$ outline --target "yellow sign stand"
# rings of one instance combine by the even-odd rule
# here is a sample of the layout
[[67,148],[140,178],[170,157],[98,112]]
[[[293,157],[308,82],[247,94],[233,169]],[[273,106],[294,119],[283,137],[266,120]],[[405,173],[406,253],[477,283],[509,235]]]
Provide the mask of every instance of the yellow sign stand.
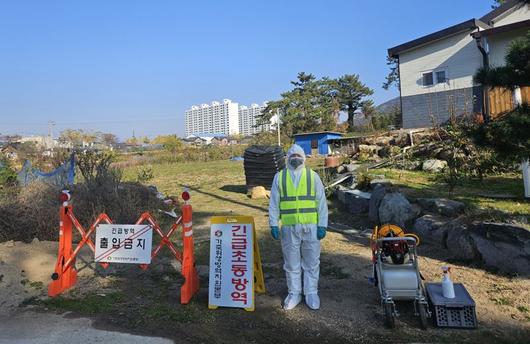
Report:
[[[254,277],[254,287],[252,291],[253,307],[249,308],[243,308],[247,311],[255,311],[255,293],[261,294],[266,292],[262,267],[260,252],[256,234],[254,218],[250,216],[213,216],[210,221],[211,225],[218,224],[227,224],[231,225],[238,224],[252,224],[252,237],[253,243],[252,247],[253,253],[253,257],[252,266],[253,270],[252,274]],[[210,304],[208,306],[209,309],[215,309],[219,306]]]

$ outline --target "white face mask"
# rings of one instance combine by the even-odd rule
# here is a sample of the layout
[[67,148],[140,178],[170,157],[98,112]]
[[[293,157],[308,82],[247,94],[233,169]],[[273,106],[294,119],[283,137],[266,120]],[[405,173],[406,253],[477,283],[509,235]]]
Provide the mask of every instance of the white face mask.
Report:
[[291,167],[295,169],[302,165],[304,162],[303,158],[299,157],[293,157],[289,159],[289,163]]

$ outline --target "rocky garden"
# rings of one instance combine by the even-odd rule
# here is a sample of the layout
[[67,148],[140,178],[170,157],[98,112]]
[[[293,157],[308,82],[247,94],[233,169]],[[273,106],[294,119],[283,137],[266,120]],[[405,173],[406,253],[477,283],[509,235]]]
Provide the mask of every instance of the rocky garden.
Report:
[[[466,127],[460,123],[441,128],[406,132],[402,130],[359,139],[354,153],[344,159],[344,163],[325,170],[330,192],[346,212],[362,220],[360,224],[368,234],[373,226],[392,223],[418,235],[423,243],[446,250],[450,259],[477,264],[498,272],[516,275],[530,275],[530,232],[528,224],[530,217],[530,204],[524,197],[519,165],[514,161],[503,160],[490,149],[478,145],[465,133]],[[347,217],[343,217],[344,224],[356,226]],[[337,225],[337,231],[346,230],[350,227]]]

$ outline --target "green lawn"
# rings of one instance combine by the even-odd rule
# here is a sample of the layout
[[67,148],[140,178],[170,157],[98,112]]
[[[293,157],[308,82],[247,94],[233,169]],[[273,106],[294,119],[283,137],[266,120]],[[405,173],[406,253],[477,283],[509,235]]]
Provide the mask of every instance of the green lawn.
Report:
[[[253,216],[258,230],[258,237],[266,234],[268,239],[268,199],[251,200],[247,197],[247,193],[243,163],[239,161],[221,161],[161,164],[150,165],[155,178],[145,183],[155,185],[162,192],[167,195],[179,195],[184,188],[189,188],[191,196],[191,204],[201,205],[194,208],[193,217],[194,231],[198,236],[200,241],[209,237],[208,221],[211,216],[220,215],[242,215]],[[205,244],[200,244],[197,252],[199,264],[208,264],[208,249]],[[124,169],[124,180],[135,180],[139,169],[147,166],[137,167],[132,166]],[[265,245],[271,244],[270,249],[280,254],[278,245],[273,245],[269,239],[260,241]]]
[[[268,200],[252,201],[251,205],[246,193],[243,163],[225,160],[221,161],[162,164],[149,165],[153,169],[154,179],[147,183],[156,185],[159,190],[168,195],[179,195],[184,187],[190,187],[194,198],[201,203],[201,207],[206,212],[211,211],[215,214],[248,214],[259,217],[257,225],[266,225],[265,215],[268,205]],[[392,181],[394,185],[411,198],[422,197],[442,197],[462,201],[467,205],[469,214],[479,214],[483,216],[485,212],[492,219],[501,219],[507,216],[523,216],[530,217],[530,202],[524,199],[524,192],[521,174],[508,174],[486,177],[482,181],[475,179],[466,179],[450,193],[447,185],[438,180],[435,174],[428,173],[421,171],[412,171],[393,169],[371,169],[369,174],[382,175]],[[129,180],[135,180],[139,169],[146,166],[134,166],[124,169],[124,179]],[[308,161],[308,165],[314,168],[321,167],[324,160],[315,158]],[[216,199],[231,206],[217,207]],[[509,199],[497,198],[494,196],[510,196],[514,197]],[[208,219],[203,219],[202,223],[206,223]]]
[[[522,178],[521,174],[507,174],[496,176],[490,176],[485,178],[481,181],[477,179],[468,179],[464,180],[450,193],[447,185],[437,180],[436,175],[420,171],[411,171],[392,169],[376,169],[369,172],[375,174],[383,175],[390,180],[399,188],[410,197],[440,197],[449,198],[465,202],[471,212],[478,211],[489,211],[492,217],[507,215],[522,216],[530,216],[530,202],[524,199],[524,192]],[[509,199],[497,198],[495,196],[510,196],[514,197]]]

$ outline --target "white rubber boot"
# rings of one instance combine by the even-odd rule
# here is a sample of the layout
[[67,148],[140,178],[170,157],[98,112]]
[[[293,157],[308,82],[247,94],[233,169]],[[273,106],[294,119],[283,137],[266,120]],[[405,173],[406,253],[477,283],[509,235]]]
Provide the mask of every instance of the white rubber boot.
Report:
[[319,294],[313,293],[315,294],[311,294],[305,295],[305,300],[306,304],[310,309],[314,310],[318,310],[320,307],[320,299],[318,295]]
[[303,297],[299,294],[293,294],[289,293],[287,297],[285,298],[283,308],[285,310],[290,310],[294,308],[301,302],[302,298]]

